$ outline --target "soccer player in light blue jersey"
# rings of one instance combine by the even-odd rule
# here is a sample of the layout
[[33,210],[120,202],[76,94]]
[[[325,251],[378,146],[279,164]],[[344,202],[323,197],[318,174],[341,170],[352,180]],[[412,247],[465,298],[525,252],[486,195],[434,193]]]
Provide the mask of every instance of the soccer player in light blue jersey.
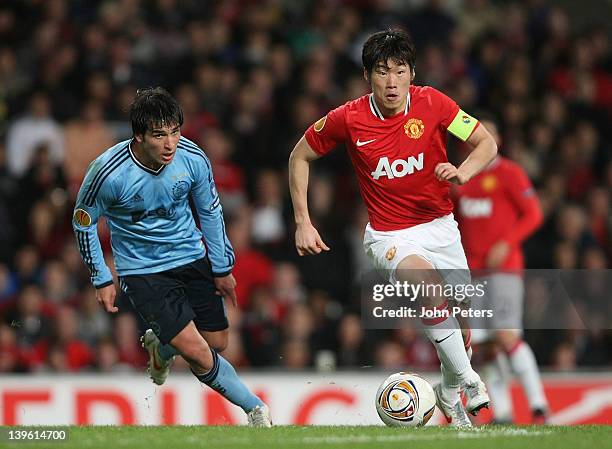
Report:
[[[98,301],[109,313],[119,311],[115,304],[116,293],[110,269],[106,266],[97,232],[97,220],[102,216],[106,217],[111,233],[112,249],[120,286],[137,312],[149,326],[142,343],[149,353],[149,373],[156,384],[164,384],[173,357],[179,353],[189,364],[194,375],[203,383],[217,391],[246,412],[251,426],[269,427],[271,423],[267,406],[242,383],[231,364],[217,353],[228,345],[228,321],[225,313],[224,298],[229,298],[236,307],[235,279],[231,273],[235,259],[232,246],[227,237],[219,197],[216,190],[210,163],[204,152],[194,143],[180,135],[183,116],[181,107],[169,93],[158,87],[138,91],[129,111],[134,138],[111,147],[90,164],[77,198],[73,219],[73,225],[81,255],[90,272]],[[201,232],[197,226],[189,204],[192,200],[200,222]]]

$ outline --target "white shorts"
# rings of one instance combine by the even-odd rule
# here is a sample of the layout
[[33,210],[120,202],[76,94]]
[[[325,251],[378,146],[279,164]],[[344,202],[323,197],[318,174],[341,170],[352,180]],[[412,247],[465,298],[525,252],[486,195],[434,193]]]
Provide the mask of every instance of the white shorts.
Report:
[[366,225],[363,244],[366,253],[376,270],[380,271],[384,278],[392,283],[396,282],[395,272],[399,263],[409,255],[418,255],[428,261],[437,270],[450,270],[442,272],[445,282],[453,284],[469,283],[470,279],[467,260],[461,242],[461,238],[457,223],[452,213],[443,217],[405,229],[392,231],[377,231],[372,228],[369,223]]
[[483,297],[472,296],[471,307],[475,310],[491,309],[494,317],[484,320],[476,318],[470,318],[470,326],[472,330],[472,343],[481,343],[494,339],[496,330],[505,329],[513,329],[522,334],[522,327],[523,305],[524,284],[521,276],[509,273],[499,273],[476,279],[476,283],[486,282],[486,293]]

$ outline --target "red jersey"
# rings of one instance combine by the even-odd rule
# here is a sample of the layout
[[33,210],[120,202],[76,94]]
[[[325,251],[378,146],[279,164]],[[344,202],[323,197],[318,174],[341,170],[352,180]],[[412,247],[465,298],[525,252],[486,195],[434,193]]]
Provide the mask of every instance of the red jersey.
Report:
[[338,107],[309,127],[305,134],[306,140],[317,154],[324,155],[341,143],[345,143],[357,175],[361,195],[367,207],[371,226],[377,231],[387,231],[403,229],[431,221],[452,212],[453,206],[449,192],[449,183],[437,181],[433,172],[437,164],[448,161],[446,151],[446,131],[466,141],[478,124],[477,120],[462,111],[453,100],[431,87],[410,86],[406,109],[391,117],[384,117],[375,103],[373,94],[369,94]]
[[500,240],[506,241],[510,246],[510,252],[500,268],[510,270],[522,269],[524,265],[521,244],[542,222],[542,212],[532,185],[523,169],[518,164],[499,156],[489,167],[464,185],[456,188],[457,200],[456,216],[459,224],[464,249],[471,269],[486,269],[486,256],[493,245]]

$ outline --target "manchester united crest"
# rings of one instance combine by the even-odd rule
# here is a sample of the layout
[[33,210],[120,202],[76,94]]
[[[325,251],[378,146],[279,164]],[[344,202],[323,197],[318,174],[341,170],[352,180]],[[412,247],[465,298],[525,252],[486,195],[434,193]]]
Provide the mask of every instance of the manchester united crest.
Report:
[[413,139],[418,139],[423,135],[424,131],[424,125],[421,119],[410,118],[403,127],[407,136]]
[[490,174],[484,177],[481,182],[481,186],[484,191],[488,193],[496,189],[498,183],[497,179],[494,175]]

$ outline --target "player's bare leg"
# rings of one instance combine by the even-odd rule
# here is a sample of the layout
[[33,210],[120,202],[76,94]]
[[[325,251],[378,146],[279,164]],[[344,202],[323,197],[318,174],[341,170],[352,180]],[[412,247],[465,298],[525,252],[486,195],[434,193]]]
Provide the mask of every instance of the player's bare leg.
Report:
[[[161,343],[155,334],[152,329],[147,329],[141,340],[143,348],[147,350],[149,357],[147,365],[147,370],[151,378],[155,384],[160,385],[164,384],[169,374],[170,368],[175,357],[179,352],[171,345]],[[224,351],[228,343],[229,329],[211,332],[201,330],[199,331],[211,348],[218,352]]]
[[229,329],[225,329],[220,331],[208,331],[200,330],[199,332],[206,341],[211,348],[218,352],[224,351],[227,347],[229,339]]
[[[467,411],[475,415],[482,407],[488,407],[489,401],[485,386],[478,375],[472,368],[466,352],[459,324],[454,316],[447,316],[429,320],[423,319],[426,335],[435,346],[441,362],[447,370],[442,370],[443,378],[442,387],[440,391],[442,395],[442,402],[455,405],[459,398],[459,388],[463,386],[467,397]],[[431,264],[421,256],[411,255],[404,258],[398,265],[396,271],[396,278],[400,281],[406,281],[412,283],[423,283],[427,285],[439,284],[443,282]],[[426,297],[423,306],[429,307],[444,308],[448,305],[445,297]]]
[[196,328],[192,320],[184,329],[172,339],[171,343],[189,364],[192,372],[200,382],[204,383],[218,392],[231,402],[243,409],[247,415],[250,425],[258,427],[271,427],[271,420],[267,406],[245,386],[239,378],[233,366],[213,349],[209,345],[201,334]]
[[[208,331],[200,330],[199,332],[209,345],[213,349],[217,352],[223,352],[227,347],[229,339],[229,329],[225,329],[220,331]],[[267,406],[264,404],[260,406],[257,406],[247,413],[248,421],[249,425],[256,427],[271,427],[271,421],[269,411]]]

